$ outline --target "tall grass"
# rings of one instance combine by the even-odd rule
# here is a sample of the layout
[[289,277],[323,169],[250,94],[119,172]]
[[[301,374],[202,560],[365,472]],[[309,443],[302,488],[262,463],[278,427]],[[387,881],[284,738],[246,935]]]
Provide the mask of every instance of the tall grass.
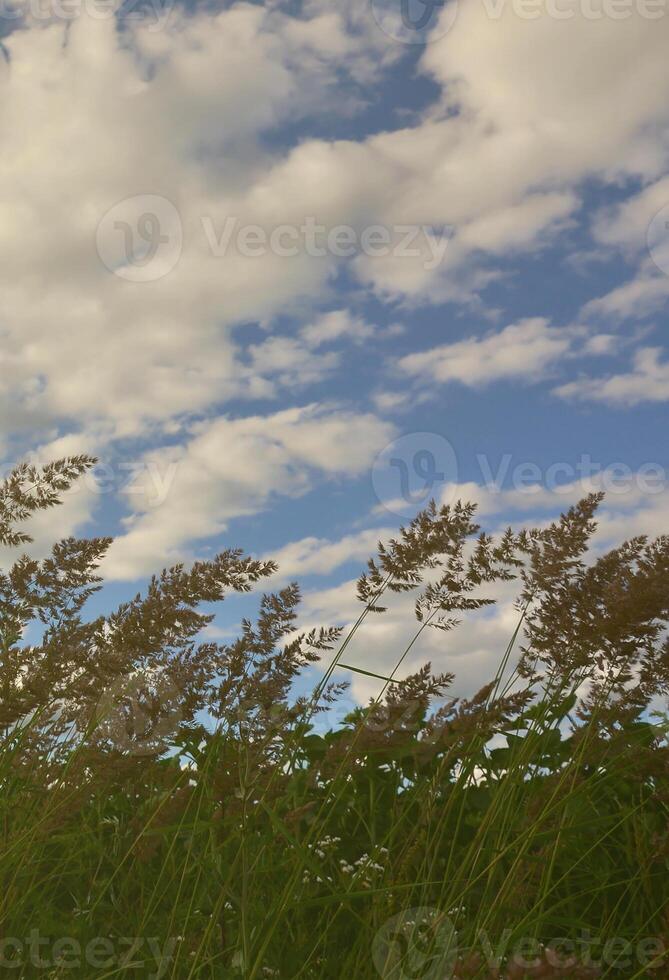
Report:
[[[595,560],[585,556],[599,499],[589,498],[548,529],[494,540],[478,533],[471,507],[428,508],[372,561],[359,584],[362,616],[346,636],[335,630],[296,632],[297,588],[264,598],[258,624],[245,623],[238,643],[217,650],[179,643],[174,631],[201,598],[211,597],[210,578],[162,577],[144,604],[129,605],[85,636],[101,646],[113,625],[145,658],[131,661],[110,647],[130,679],[87,686],[79,675],[55,691],[10,668],[13,655],[42,670],[57,629],[38,647],[19,647],[15,621],[26,613],[17,574],[3,578],[3,725],[0,743],[0,974],[19,977],[334,978],[559,977],[660,977],[669,975],[664,949],[669,923],[669,779],[666,720],[651,710],[666,693],[669,542],[637,540]],[[469,700],[448,698],[452,676],[422,671],[398,681],[409,650],[425,628],[455,629],[459,617],[487,605],[489,586],[518,577],[518,627],[512,637],[501,637],[499,674]],[[379,696],[331,731],[318,722],[319,712],[341,692],[332,682],[338,665],[362,658],[365,623],[392,592],[416,595],[415,638],[396,654],[396,670],[378,678]],[[293,699],[294,678],[318,659],[330,658],[312,698]],[[260,566],[235,564],[235,587],[244,588]],[[159,683],[172,661],[180,662],[166,695]],[[77,618],[58,642],[79,643]],[[95,564],[92,558],[76,582],[85,592]],[[209,723],[197,721],[205,705]]]

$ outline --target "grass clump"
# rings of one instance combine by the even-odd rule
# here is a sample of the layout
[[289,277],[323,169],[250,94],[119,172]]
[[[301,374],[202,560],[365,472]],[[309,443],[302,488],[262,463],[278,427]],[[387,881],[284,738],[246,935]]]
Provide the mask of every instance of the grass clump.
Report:
[[[59,541],[44,561],[19,556],[0,578],[0,974],[19,977],[387,978],[665,977],[669,919],[669,777],[666,717],[657,712],[669,690],[669,538],[635,538],[601,556],[588,553],[601,496],[590,495],[549,527],[492,537],[479,531],[473,505],[430,506],[378,552],[359,581],[360,617],[345,636],[338,627],[298,630],[299,587],[263,595],[257,622],[243,621],[239,639],[227,645],[200,638],[211,617],[201,607],[256,588],[276,567],[232,550],[188,568],[178,565],[153,578],[145,591],[109,615],[86,620],[84,606],[101,583],[97,572],[109,539]],[[453,674],[434,674],[429,664],[407,678],[402,665],[426,629],[451,633],[463,617],[493,603],[496,586],[517,583],[518,628],[501,643],[499,674],[468,700],[450,695]],[[93,461],[81,456],[40,469],[21,467],[0,487],[0,543],[16,549],[29,540],[20,525],[37,510],[51,507]],[[415,629],[389,676],[376,675],[364,661],[364,624],[402,593],[414,601]],[[378,678],[379,696],[328,731],[318,716],[343,693],[335,671],[344,666]],[[312,697],[294,697],[295,680],[320,661],[325,669]]]

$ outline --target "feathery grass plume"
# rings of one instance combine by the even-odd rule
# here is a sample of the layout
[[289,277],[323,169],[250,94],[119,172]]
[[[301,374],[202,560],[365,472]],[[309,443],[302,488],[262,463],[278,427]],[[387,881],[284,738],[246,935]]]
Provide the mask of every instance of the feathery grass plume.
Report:
[[[668,538],[635,538],[604,554],[590,555],[599,496],[587,497],[549,527],[490,537],[476,525],[474,505],[429,506],[375,555],[358,585],[363,612],[344,638],[337,628],[300,630],[298,585],[261,596],[257,621],[243,620],[238,640],[224,645],[199,636],[212,617],[200,607],[257,587],[275,568],[231,549],[211,561],[166,569],[114,612],[85,619],[86,604],[101,584],[99,570],[110,539],[60,541],[45,560],[19,555],[0,577],[0,929],[3,937],[68,937],[69,948],[39,947],[45,967],[37,966],[29,938],[0,947],[1,967],[18,976],[148,976],[257,980],[268,977],[336,980],[412,974],[477,978],[600,977],[634,980],[666,974],[669,939],[669,760],[667,719],[658,712],[668,684]],[[518,578],[518,621],[512,637],[500,637],[500,668],[467,698],[453,696],[459,621],[492,603],[495,585]],[[0,488],[0,543],[15,548],[29,542],[23,523],[57,498],[93,461],[82,457],[38,470],[22,466]],[[382,674],[365,658],[365,623],[392,594],[406,597],[412,633],[392,654],[393,670]],[[331,677],[339,665],[378,681],[378,695],[327,731],[320,710],[342,693]],[[445,640],[442,673],[427,663],[405,676],[406,660],[433,626]],[[311,699],[295,694],[296,684],[329,650],[335,651]],[[397,931],[398,917],[418,933],[419,943]]]
[[[37,720],[30,728],[30,738],[51,751],[74,731],[87,734],[86,753],[104,749],[117,756],[163,752],[166,735],[174,736],[180,725],[187,725],[207,701],[207,688],[219,671],[221,651],[219,645],[195,639],[214,616],[197,611],[200,604],[221,602],[228,592],[246,592],[275,569],[274,564],[249,558],[238,550],[227,550],[210,561],[194,563],[190,570],[178,565],[152,578],[145,593],[121,605],[115,612],[86,621],[83,616],[84,605],[100,587],[99,566],[112,540],[108,538],[81,540],[70,538],[55,544],[49,556],[41,561],[22,554],[7,571],[0,573],[0,729],[7,735],[30,716]],[[16,528],[36,511],[57,505],[60,495],[96,461],[84,456],[53,463],[40,471],[28,466],[18,467],[0,488],[0,525],[3,543],[15,547],[30,541],[29,534]],[[21,643],[29,628],[36,625],[42,630],[39,642]]]
[[297,608],[301,598],[300,590],[296,583],[275,594],[267,594],[262,597],[258,621],[255,626],[248,620],[242,621],[242,634],[235,642],[220,651],[220,684],[213,690],[209,706],[212,716],[219,721],[225,730],[250,743],[266,737],[274,738],[283,732],[303,714],[307,702],[305,698],[291,699],[294,682],[307,667],[318,662],[323,652],[331,650],[341,635],[340,628],[314,629],[306,633],[296,633]]
[[603,495],[591,495],[543,532],[523,538],[523,548],[530,560],[523,572],[524,587],[521,599],[530,605],[525,624],[527,641],[519,667],[520,674],[529,678],[541,664],[546,683],[564,690],[577,683],[582,697],[579,713],[583,721],[598,716],[600,724],[640,716],[655,699],[669,696],[669,648],[666,633],[669,616],[669,536],[664,535],[651,542],[644,536],[638,536],[587,563],[584,556],[596,527],[594,516]]
[[15,547],[33,540],[27,532],[17,530],[16,526],[24,522],[37,512],[60,504],[62,494],[71,488],[73,483],[96,463],[96,459],[85,454],[50,463],[40,468],[26,463],[19,464],[0,485],[0,545]]

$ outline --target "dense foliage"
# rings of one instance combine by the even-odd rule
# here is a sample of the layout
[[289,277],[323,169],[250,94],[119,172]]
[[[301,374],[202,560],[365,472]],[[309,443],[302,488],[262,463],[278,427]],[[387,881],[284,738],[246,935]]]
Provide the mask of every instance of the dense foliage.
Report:
[[[109,539],[59,541],[46,560],[15,556],[0,577],[0,970],[3,976],[374,978],[667,976],[664,940],[669,941],[669,762],[666,720],[659,710],[669,694],[669,537],[636,538],[605,554],[589,553],[600,497],[593,494],[549,527],[492,538],[478,530],[473,505],[430,506],[378,552],[359,582],[360,617],[345,636],[335,627],[299,632],[297,585],[262,597],[257,623],[243,622],[239,639],[228,645],[200,638],[212,615],[201,610],[231,592],[250,592],[275,571],[274,565],[229,550],[211,561],[165,570],[140,594],[108,616],[83,618]],[[518,625],[513,637],[501,637],[499,674],[468,701],[448,695],[453,676],[424,669],[401,681],[403,660],[425,630],[454,631],[460,618],[493,602],[496,583],[518,584]],[[378,678],[379,696],[332,731],[319,722],[319,713],[341,695],[335,672],[394,593],[415,599],[415,633],[390,676]],[[22,526],[35,511],[51,507],[93,461],[82,456],[38,469],[20,466],[0,488],[0,542],[9,556],[29,540]],[[295,679],[321,660],[325,669],[312,697],[294,697]]]

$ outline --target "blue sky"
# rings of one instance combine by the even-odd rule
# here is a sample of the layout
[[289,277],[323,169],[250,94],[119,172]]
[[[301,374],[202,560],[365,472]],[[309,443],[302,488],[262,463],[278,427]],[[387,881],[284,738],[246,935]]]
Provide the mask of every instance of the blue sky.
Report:
[[[102,467],[59,511],[59,534],[113,533],[118,538],[106,561],[106,603],[134,593],[152,570],[234,546],[279,559],[284,580],[297,578],[305,586],[305,620],[347,623],[356,611],[351,584],[374,546],[431,494],[441,500],[476,499],[486,528],[551,518],[591,488],[608,490],[597,547],[633,534],[666,531],[669,510],[666,426],[669,378],[666,325],[669,294],[669,1],[661,0],[461,0],[438,9],[412,0],[404,22],[397,0],[247,4],[126,6],[116,16],[98,3],[24,0],[4,13],[1,314],[0,449],[4,471],[27,453],[42,461],[78,451],[96,454]],[[407,668],[429,657],[456,672],[465,691],[486,680],[513,621],[508,594],[492,615],[463,629],[457,650],[432,637]],[[399,608],[370,629],[358,654],[370,670],[391,664],[387,632],[403,619]],[[232,601],[215,628],[224,636],[253,602]],[[35,550],[45,550],[54,526],[37,521]],[[368,682],[356,678],[355,696],[370,694]],[[402,469],[414,496],[403,500]]]

